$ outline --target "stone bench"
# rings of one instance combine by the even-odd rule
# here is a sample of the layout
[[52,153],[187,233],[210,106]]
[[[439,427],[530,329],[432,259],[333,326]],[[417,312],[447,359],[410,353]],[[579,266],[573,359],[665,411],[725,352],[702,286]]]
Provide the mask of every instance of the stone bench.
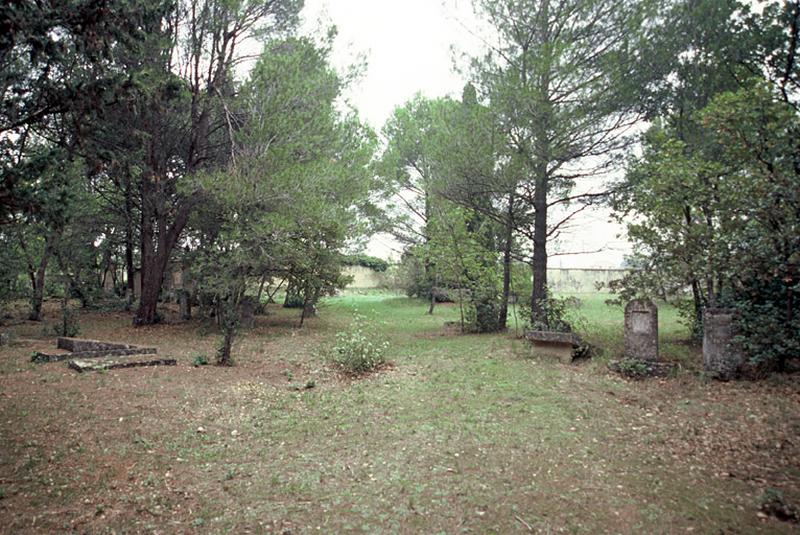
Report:
[[534,347],[536,347],[539,353],[558,358],[560,362],[567,364],[573,361],[576,349],[580,348],[584,343],[576,333],[549,331],[526,331],[524,335],[526,339],[532,342]]

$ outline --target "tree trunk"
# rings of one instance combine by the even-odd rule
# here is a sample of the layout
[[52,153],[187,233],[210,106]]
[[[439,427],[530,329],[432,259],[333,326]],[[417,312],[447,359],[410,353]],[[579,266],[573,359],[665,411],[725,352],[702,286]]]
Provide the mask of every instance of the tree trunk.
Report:
[[125,214],[126,218],[125,225],[125,254],[126,274],[127,278],[126,283],[126,310],[129,310],[132,305],[134,298],[134,280],[135,272],[133,250],[134,252],[134,220],[131,178],[129,173],[127,173],[125,188]]
[[223,341],[217,352],[217,364],[220,366],[232,366],[232,361],[231,354],[236,332],[236,327],[232,323],[225,319],[223,333]]
[[696,340],[701,340],[703,335],[703,310],[704,306],[703,304],[702,293],[700,289],[700,285],[696,278],[692,275],[691,280],[691,286],[693,299],[694,319],[692,326],[692,337]]
[[150,325],[158,322],[157,307],[158,299],[165,269],[162,265],[167,263],[158,257],[150,259],[145,261],[143,254],[143,260],[141,270],[141,292],[139,306],[134,321],[134,326]]
[[300,289],[294,284],[290,282],[287,286],[285,298],[283,306],[285,308],[299,308],[304,301],[303,300],[300,293]]
[[82,268],[79,267],[76,272],[74,278],[70,277],[72,282],[72,285],[80,301],[82,310],[89,307],[91,303],[91,297],[86,293],[85,289],[81,283],[81,274]]
[[286,279],[282,279],[275,288],[275,289],[270,292],[268,287],[267,292],[267,304],[275,304],[275,302],[274,298],[277,293],[283,285]]
[[63,294],[61,306],[62,318],[61,336],[68,337],[72,335],[69,331],[69,313],[68,309],[69,305],[70,290],[70,286],[68,277],[64,276],[63,287]]
[[142,181],[141,254],[141,293],[139,307],[133,321],[134,326],[150,325],[157,322],[157,303],[171,253],[188,221],[189,216],[200,199],[200,194],[196,193],[178,203],[172,225],[168,223],[167,211],[163,198],[160,194],[158,180],[150,178]]
[[531,300],[531,325],[537,324],[546,326],[547,322],[545,309],[547,296],[547,204],[546,178],[537,182],[534,199],[535,214],[534,219],[533,253],[532,270],[533,280]]
[[[535,126],[534,151],[535,158],[534,175],[535,184],[534,199],[534,224],[532,272],[533,278],[531,301],[531,324],[548,326],[545,308],[547,296],[547,242],[548,236],[547,219],[549,184],[549,164],[551,160],[551,146],[550,131],[551,117],[550,70],[553,58],[545,56],[540,59],[544,66],[533,80],[537,94],[536,103],[540,115]],[[542,0],[537,19],[537,30],[540,34],[539,39],[543,42],[550,42],[549,34],[550,30],[549,0]],[[523,66],[523,83],[527,83],[527,66]]]
[[291,283],[289,283],[286,290],[284,300],[283,306],[284,308],[288,308],[291,300],[291,296],[293,295],[293,287]]
[[241,303],[244,296],[246,281],[242,277],[225,298],[219,300],[218,316],[223,333],[223,340],[217,352],[217,364],[221,366],[230,366],[233,364],[231,355],[233,343],[241,322]]
[[513,206],[514,198],[513,193],[509,195],[508,203],[509,202],[507,217],[505,223],[505,238],[503,246],[503,279],[502,294],[498,322],[498,329],[502,331],[507,328],[508,305],[509,305],[512,270],[512,262],[511,251],[513,244]]
[[268,276],[267,275],[263,275],[260,280],[259,287],[257,294],[256,301],[257,307],[261,307],[261,300],[264,288],[267,281]]
[[48,234],[45,238],[45,243],[41,258],[33,281],[31,305],[31,311],[28,318],[33,321],[41,321],[42,315],[42,307],[44,292],[45,278],[47,266],[52,252],[52,243],[54,238]]
[[306,318],[312,317],[316,317],[316,304],[319,298],[319,290],[315,290],[312,292],[306,291],[304,296],[303,305],[303,309],[301,315],[300,327],[302,327]]

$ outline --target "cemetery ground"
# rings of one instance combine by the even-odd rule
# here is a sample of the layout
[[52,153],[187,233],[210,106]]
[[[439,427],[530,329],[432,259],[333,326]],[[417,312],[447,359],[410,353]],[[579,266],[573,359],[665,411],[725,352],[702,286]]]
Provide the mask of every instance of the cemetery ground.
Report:
[[[764,491],[779,492],[791,503],[800,503],[800,392],[795,378],[780,375],[757,383],[704,381],[699,349],[686,344],[674,310],[662,304],[659,311],[662,357],[681,366],[675,377],[634,381],[609,373],[605,364],[622,351],[622,309],[603,305],[604,296],[582,296],[583,336],[605,350],[591,360],[567,365],[535,355],[528,344],[512,335],[461,335],[445,330],[442,322],[458,318],[457,305],[438,306],[433,316],[425,315],[426,303],[384,293],[331,298],[305,327],[297,330],[297,312],[274,307],[236,342],[236,367],[191,366],[199,354],[212,361],[218,335],[198,320],[133,329],[125,312],[91,312],[81,314],[82,337],[159,347],[159,354],[176,357],[179,365],[77,374],[63,363],[31,364],[31,350],[51,348],[55,337],[43,333],[42,325],[23,321],[9,328],[15,341],[0,350],[0,531],[4,533],[111,532],[206,533],[340,533],[791,533],[798,527],[759,512]],[[354,308],[374,320],[374,335],[390,340],[389,367],[360,379],[342,377],[325,359],[336,332],[347,328]],[[47,322],[54,323],[58,305],[48,302]]]

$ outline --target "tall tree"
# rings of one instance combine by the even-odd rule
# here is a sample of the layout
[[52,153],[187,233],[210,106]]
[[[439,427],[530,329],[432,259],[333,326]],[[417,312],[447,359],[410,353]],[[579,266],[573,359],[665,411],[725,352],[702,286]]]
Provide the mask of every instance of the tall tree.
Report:
[[[0,5],[0,89],[3,95],[0,113],[0,223],[16,210],[27,210],[37,203],[27,196],[31,189],[25,186],[37,176],[30,168],[29,150],[41,144],[43,135],[53,142],[70,144],[74,148],[83,133],[82,128],[88,116],[121,91],[128,76],[113,66],[113,51],[115,47],[134,47],[141,41],[141,21],[147,18],[153,9],[150,3],[124,0],[93,1],[83,0],[29,2],[20,0],[11,0]],[[68,128],[71,135],[47,136],[42,130],[57,123],[63,135]]]
[[307,39],[292,38],[269,42],[232,109],[238,128],[234,135],[234,154],[226,170],[204,175],[204,188],[212,204],[204,208],[208,238],[198,242],[199,287],[214,295],[218,302],[224,336],[219,355],[220,364],[230,364],[232,346],[238,325],[238,308],[250,282],[257,282],[267,273],[289,279],[302,296],[304,303],[301,321],[306,318],[318,299],[344,283],[341,273],[344,248],[359,233],[359,215],[368,203],[372,181],[369,165],[374,149],[374,135],[351,113],[342,113],[337,105],[348,76],[338,74],[329,64],[329,46],[315,44]]
[[302,0],[179,0],[146,30],[149,40],[144,55],[130,58],[127,68],[134,70],[134,78],[143,85],[137,99],[132,126],[140,139],[144,170],[139,185],[139,200],[141,213],[140,242],[142,289],[134,325],[151,324],[157,320],[156,309],[163,278],[172,252],[178,243],[191,215],[204,197],[203,188],[191,178],[198,172],[225,168],[232,154],[233,118],[229,110],[235,87],[234,73],[243,58],[239,51],[242,43],[258,36],[282,35],[295,27]]
[[387,220],[385,226],[405,248],[406,254],[412,255],[415,261],[420,263],[424,272],[424,283],[417,289],[430,299],[429,314],[433,313],[436,283],[431,264],[425,253],[425,246],[430,240],[429,226],[434,215],[437,198],[436,189],[441,186],[442,176],[441,155],[446,151],[441,146],[449,128],[448,121],[457,104],[449,99],[427,99],[417,94],[412,100],[397,108],[382,130],[387,144],[378,166],[378,174],[383,178],[388,201],[384,214]]
[[511,286],[512,264],[517,246],[516,234],[521,230],[524,234],[528,220],[524,204],[519,202],[517,196],[518,176],[514,169],[514,155],[508,153],[504,137],[491,107],[480,103],[474,86],[469,82],[463,90],[462,101],[447,117],[447,127],[441,136],[439,157],[442,179],[436,193],[470,212],[469,229],[483,246],[485,250],[499,253],[502,257],[503,275],[497,322],[497,329],[506,329]]
[[513,0],[506,2],[478,0],[474,6],[489,21],[497,38],[487,55],[473,61],[476,82],[490,98],[492,107],[496,110],[510,153],[514,153],[520,173],[517,195],[533,211],[531,322],[546,326],[545,302],[547,293],[548,243],[574,216],[599,197],[601,193],[587,188],[575,193],[578,184],[611,168],[615,155],[627,145],[629,130],[640,118],[641,99],[634,94],[631,82],[640,78],[631,52],[633,43],[639,38],[646,3],[627,0]]
[[[698,119],[699,115],[718,95],[750,87],[752,77],[769,80],[783,101],[791,105],[798,72],[795,56],[797,41],[798,8],[795,2],[771,2],[759,13],[753,13],[747,4],[734,0],[722,2],[711,0],[692,1],[676,0],[665,5],[660,16],[653,21],[657,37],[654,41],[657,51],[646,52],[653,57],[661,57],[659,75],[652,93],[652,111],[659,121],[644,139],[645,152],[618,187],[615,202],[619,217],[625,217],[626,210],[638,208],[657,217],[631,226],[632,238],[637,247],[635,262],[644,271],[631,274],[615,286],[643,292],[655,279],[671,285],[684,283],[691,289],[692,307],[688,311],[695,337],[702,336],[702,310],[717,303],[721,293],[720,283],[729,254],[713,246],[724,225],[716,216],[720,203],[718,191],[731,171],[725,160],[724,146],[718,143],[707,123]],[[676,207],[680,208],[680,217],[672,218]],[[667,189],[667,183],[678,189]],[[660,186],[651,180],[661,180]]]

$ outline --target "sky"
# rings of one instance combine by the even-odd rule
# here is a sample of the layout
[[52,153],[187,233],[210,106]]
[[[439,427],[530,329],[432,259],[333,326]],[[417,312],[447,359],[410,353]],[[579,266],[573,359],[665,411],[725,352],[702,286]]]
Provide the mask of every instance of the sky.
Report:
[[[463,53],[479,54],[483,46],[474,29],[481,23],[473,15],[470,0],[307,0],[303,15],[305,32],[324,32],[332,23],[338,30],[333,53],[334,65],[343,70],[364,55],[368,65],[363,76],[349,91],[347,98],[360,114],[375,130],[379,131],[395,109],[419,93],[428,97],[450,96],[459,97],[467,78],[453,68],[465,66],[463,61],[453,61]],[[553,256],[548,263],[552,267],[579,268],[615,268],[620,266],[629,247],[627,241],[616,236],[624,230],[617,224],[609,222],[608,212],[596,210],[581,214],[569,236],[549,246],[550,252],[603,251],[592,254]],[[399,246],[390,236],[380,235],[373,238],[367,246],[367,253],[387,259],[398,259]]]

